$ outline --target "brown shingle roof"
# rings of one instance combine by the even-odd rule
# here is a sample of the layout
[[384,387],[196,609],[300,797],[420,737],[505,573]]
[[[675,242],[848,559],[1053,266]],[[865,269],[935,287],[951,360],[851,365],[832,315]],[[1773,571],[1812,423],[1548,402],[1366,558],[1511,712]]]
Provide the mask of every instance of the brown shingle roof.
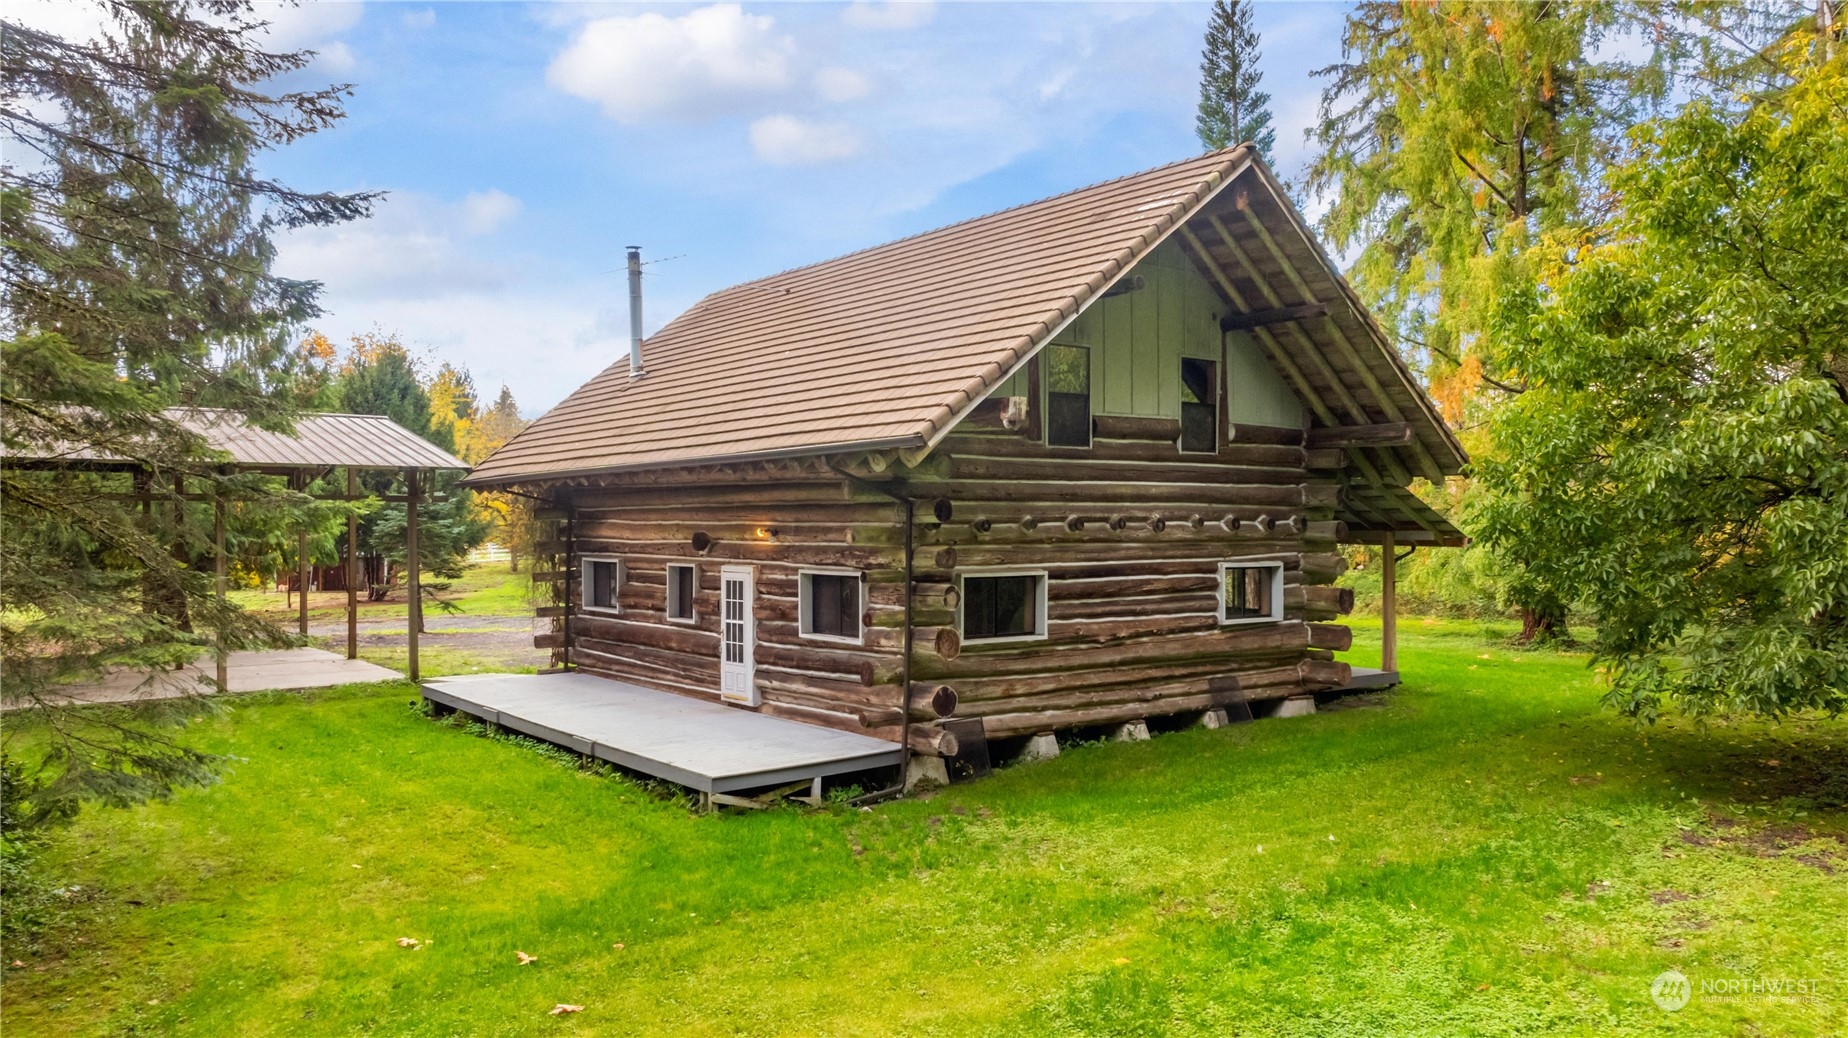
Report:
[[[1438,478],[1460,469],[1463,452],[1397,354],[1311,236],[1267,169],[1242,146],[1151,170],[716,292],[676,318],[644,344],[645,375],[631,380],[626,358],[606,369],[493,454],[464,482],[494,485],[636,469],[874,449],[928,447],[1116,279],[1185,223],[1194,260],[1212,269],[1235,312],[1300,302],[1311,291],[1334,315],[1278,345],[1298,353],[1303,391],[1340,402],[1320,425],[1413,421],[1417,437],[1408,470]],[[1252,252],[1276,246],[1278,267],[1248,272],[1257,282],[1242,281],[1233,257],[1200,239],[1224,243],[1250,233],[1233,214],[1246,214],[1277,229]],[[1373,452],[1376,461],[1397,460],[1401,448]],[[1234,179],[1252,187],[1226,194]]]
[[727,459],[779,457],[847,448],[918,447],[930,442],[1113,280],[1249,161],[1243,148],[1172,164],[710,294],[644,343],[646,375],[631,380],[626,358],[606,369],[488,458],[467,480],[479,484]]

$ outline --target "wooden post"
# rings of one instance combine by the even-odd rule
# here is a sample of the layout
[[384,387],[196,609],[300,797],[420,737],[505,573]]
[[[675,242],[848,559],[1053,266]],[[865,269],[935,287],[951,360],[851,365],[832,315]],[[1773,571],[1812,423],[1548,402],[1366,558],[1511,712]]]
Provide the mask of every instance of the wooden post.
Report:
[[1382,550],[1382,670],[1395,673],[1398,669],[1396,617],[1396,546],[1393,532],[1389,530],[1383,533]]
[[[357,533],[357,516],[350,511],[347,523],[347,547],[345,559],[347,607],[347,659],[357,659],[357,584],[359,580],[356,545]],[[347,471],[347,495],[349,508],[357,496],[356,470],[350,466]]]
[[419,474],[417,469],[407,468],[406,472],[408,491],[407,500],[407,531],[406,562],[409,600],[407,608],[408,634],[408,660],[409,678],[414,682],[419,681],[419,632],[421,617],[420,563],[418,529]]
[[215,585],[215,589],[220,609],[220,620],[215,631],[215,676],[219,691],[228,691],[228,656],[225,648],[223,629],[223,612],[227,596],[227,572],[225,516],[223,498],[214,494]]
[[307,532],[305,526],[298,531],[298,559],[297,590],[299,633],[305,637],[308,633],[308,604],[307,597],[309,573],[309,564],[307,558]]

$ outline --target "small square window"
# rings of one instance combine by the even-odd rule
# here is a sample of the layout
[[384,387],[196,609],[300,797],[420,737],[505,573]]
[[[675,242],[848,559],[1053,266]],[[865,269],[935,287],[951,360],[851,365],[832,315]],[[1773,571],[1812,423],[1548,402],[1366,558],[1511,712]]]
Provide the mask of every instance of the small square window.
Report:
[[1092,442],[1090,351],[1085,347],[1054,345],[1047,348],[1047,445],[1089,447]]
[[856,573],[803,572],[800,577],[800,594],[801,634],[806,637],[852,641],[858,643],[861,639],[861,575]]
[[1282,564],[1275,562],[1260,563],[1229,563],[1221,565],[1221,623],[1231,623],[1282,620]]
[[695,566],[688,564],[669,564],[666,569],[666,616],[668,620],[691,623],[694,619],[694,600],[697,583]]
[[585,558],[582,565],[581,605],[587,610],[617,612],[619,604],[618,592],[622,581],[622,565],[619,559],[608,558]]
[[963,576],[962,581],[961,606],[963,639],[968,641],[1009,638],[1029,638],[1045,636],[1044,574],[1008,574],[1004,575]]

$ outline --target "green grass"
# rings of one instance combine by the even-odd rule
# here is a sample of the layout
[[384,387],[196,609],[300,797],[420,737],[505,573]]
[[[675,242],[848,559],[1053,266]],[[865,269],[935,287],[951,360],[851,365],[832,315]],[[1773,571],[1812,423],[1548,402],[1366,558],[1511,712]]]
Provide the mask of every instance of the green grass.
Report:
[[[92,811],[58,839],[46,866],[98,895],[83,919],[3,982],[9,1034],[320,1034],[1409,1035],[1841,1034],[1848,1005],[1848,723],[1663,725],[1642,734],[1600,710],[1581,657],[1510,650],[1474,625],[1406,623],[1402,664],[1414,680],[1380,706],[1083,748],[936,795],[874,809],[704,816],[625,779],[584,773],[539,752],[419,717],[406,684],[239,701],[192,733],[200,744],[241,758],[221,785],[130,811]],[[1671,967],[1694,981],[1822,979],[1810,1001],[1700,996],[1675,1015],[1651,1004],[1650,980]],[[558,1001],[587,1006],[570,1018],[546,1015]]]
[[[502,563],[469,566],[441,597],[455,605],[461,614],[474,616],[531,615],[533,605],[528,571],[512,572]],[[246,610],[287,626],[295,620],[299,608],[292,596],[274,590],[243,590],[229,592],[229,597]],[[346,599],[345,591],[309,593],[310,622],[334,621],[345,617]],[[406,618],[406,595],[401,587],[389,601],[367,602],[361,594],[358,613],[361,620]],[[446,613],[426,603],[426,626],[439,626]],[[425,582],[442,580],[426,574]]]

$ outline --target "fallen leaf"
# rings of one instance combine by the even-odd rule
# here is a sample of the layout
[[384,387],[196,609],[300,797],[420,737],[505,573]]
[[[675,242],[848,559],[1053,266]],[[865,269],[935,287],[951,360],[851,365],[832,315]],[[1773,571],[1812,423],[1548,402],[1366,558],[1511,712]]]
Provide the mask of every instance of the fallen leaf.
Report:
[[1476,990],[1480,991],[1484,991],[1489,990],[1491,985],[1486,982],[1479,985]]
[[625,946],[623,943],[617,942],[619,943],[613,943],[611,947],[615,950],[623,950]]
[[14,959],[10,965],[14,968],[24,968],[26,964],[22,960]]
[[1115,965],[1127,965],[1132,961],[1128,958],[1124,957],[1119,957],[1114,960]]
[[360,869],[362,866],[356,863],[350,866],[355,869]]
[[585,1006],[560,1003],[554,1006],[549,1012],[549,1015],[559,1015],[582,1012]]
[[1764,763],[1770,767],[1779,767],[1781,762],[1777,759],[1767,759]]
[[529,955],[523,951],[516,950],[516,955],[518,960],[518,964],[522,966],[538,961],[537,956]]
[[397,943],[400,947],[415,948],[419,946],[422,942],[417,939],[410,937],[402,937],[397,939]]

